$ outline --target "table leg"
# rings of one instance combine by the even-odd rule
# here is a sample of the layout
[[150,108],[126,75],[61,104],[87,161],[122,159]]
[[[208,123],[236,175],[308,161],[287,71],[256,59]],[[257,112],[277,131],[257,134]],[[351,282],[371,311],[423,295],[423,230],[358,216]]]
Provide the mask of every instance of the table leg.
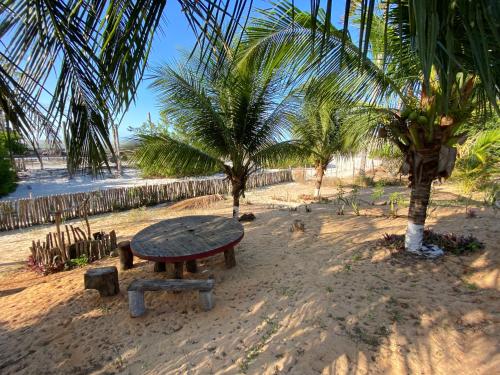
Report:
[[231,268],[235,266],[236,264],[234,248],[224,251],[224,255],[226,268]]
[[165,272],[166,270],[166,263],[164,262],[155,262],[154,267],[154,272]]
[[186,261],[186,268],[188,272],[192,273],[196,273],[197,271],[197,264],[196,260],[188,260],[190,261]]
[[174,274],[175,274],[174,278],[177,279],[182,279],[183,277],[183,270],[184,262],[178,262],[174,263],[174,269],[175,267]]

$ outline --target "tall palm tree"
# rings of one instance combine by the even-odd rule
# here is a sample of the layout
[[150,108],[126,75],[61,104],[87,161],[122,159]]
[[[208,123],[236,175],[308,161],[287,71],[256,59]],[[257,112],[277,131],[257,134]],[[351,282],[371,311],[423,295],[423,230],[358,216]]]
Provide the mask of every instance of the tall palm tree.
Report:
[[295,111],[297,106],[296,102],[286,95],[287,79],[277,66],[270,66],[259,56],[247,57],[240,62],[236,56],[226,58],[223,68],[215,66],[220,62],[210,62],[204,70],[200,69],[200,62],[182,63],[175,68],[165,66],[155,70],[153,86],[158,92],[160,103],[172,122],[182,127],[182,134],[176,136],[167,134],[138,136],[140,142],[135,159],[142,164],[154,165],[155,169],[163,168],[174,168],[181,173],[193,169],[212,171],[216,169],[226,174],[232,186],[233,208],[233,217],[238,218],[240,197],[244,194],[248,177],[266,165],[283,160],[299,150],[294,142],[284,140],[290,126],[289,119]]
[[298,142],[305,155],[313,160],[316,172],[316,177],[314,197],[320,200],[320,191],[324,175],[328,166],[335,156],[346,157],[353,154],[356,150],[358,139],[348,130],[344,121],[342,111],[334,102],[328,101],[321,102],[310,98],[305,100],[302,110],[292,118],[292,134],[294,139]]
[[[382,10],[384,23],[384,51],[382,64],[370,61],[367,51],[342,38],[342,33],[331,25],[327,12],[317,14],[324,15],[316,27],[322,33],[318,33],[311,27],[310,16],[285,1],[270,11],[263,12],[267,18],[256,20],[248,32],[251,51],[259,49],[278,55],[285,55],[298,66],[297,71],[302,72],[302,80],[312,75],[330,77],[317,91],[348,105],[354,101],[367,103],[363,111],[373,113],[371,125],[379,127],[381,136],[386,137],[400,148],[406,159],[404,171],[408,173],[411,186],[411,194],[405,245],[407,250],[430,256],[437,255],[422,244],[423,234],[432,181],[441,177],[448,177],[453,169],[456,153],[455,145],[467,136],[460,130],[466,122],[482,121],[493,108],[498,112],[500,66],[498,20],[499,3],[492,1],[402,1],[388,1]],[[364,9],[366,15],[373,18],[373,11]],[[364,34],[362,18],[360,32]],[[369,37],[364,44],[369,45]]]

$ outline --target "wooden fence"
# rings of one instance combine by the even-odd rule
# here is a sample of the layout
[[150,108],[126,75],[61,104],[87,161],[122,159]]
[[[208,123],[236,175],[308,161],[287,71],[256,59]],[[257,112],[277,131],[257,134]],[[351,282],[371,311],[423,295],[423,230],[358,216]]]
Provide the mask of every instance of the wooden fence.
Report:
[[[55,218],[55,212],[60,211],[63,219],[71,219],[80,217],[82,210],[82,205],[85,204],[88,214],[92,215],[147,206],[199,196],[215,194],[227,194],[230,190],[230,183],[226,179],[220,178],[199,180],[185,180],[162,184],[156,184],[132,187],[116,188],[89,192],[55,195],[23,199],[0,201],[0,231],[10,230],[54,222]],[[252,175],[247,182],[247,189],[263,186],[292,181],[292,175],[290,170],[281,170],[273,172],[266,172]]]

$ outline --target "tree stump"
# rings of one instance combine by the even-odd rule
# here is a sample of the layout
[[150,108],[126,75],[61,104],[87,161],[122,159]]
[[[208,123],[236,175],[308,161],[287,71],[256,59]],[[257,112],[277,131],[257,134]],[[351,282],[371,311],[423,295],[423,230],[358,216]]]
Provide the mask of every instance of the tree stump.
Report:
[[155,262],[154,265],[154,272],[165,272],[166,270],[166,263],[164,262]]
[[87,270],[84,275],[84,285],[85,289],[94,289],[98,290],[101,297],[106,296],[112,296],[118,294],[119,290],[118,272],[116,267],[103,267],[101,268],[96,268]]
[[236,265],[235,254],[234,248],[224,251],[224,255],[226,268],[231,268],[235,266]]
[[120,266],[121,270],[127,270],[132,268],[133,266],[133,256],[130,245],[130,241],[123,241],[118,244],[118,245],[120,261]]
[[186,261],[186,270],[191,273],[196,273],[197,271],[197,265],[196,260],[188,260],[190,261]]

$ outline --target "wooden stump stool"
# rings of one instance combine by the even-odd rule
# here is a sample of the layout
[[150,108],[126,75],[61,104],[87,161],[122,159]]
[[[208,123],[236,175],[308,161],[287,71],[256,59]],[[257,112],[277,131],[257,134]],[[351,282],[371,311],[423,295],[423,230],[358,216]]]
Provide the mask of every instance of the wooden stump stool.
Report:
[[106,296],[111,296],[116,295],[119,291],[118,272],[116,267],[103,267],[101,268],[96,268],[87,270],[84,275],[84,285],[85,289],[94,289],[98,290],[101,297]]
[[130,247],[130,241],[123,241],[118,244],[118,245],[120,261],[120,266],[121,270],[127,270],[132,268],[133,266],[133,254]]

